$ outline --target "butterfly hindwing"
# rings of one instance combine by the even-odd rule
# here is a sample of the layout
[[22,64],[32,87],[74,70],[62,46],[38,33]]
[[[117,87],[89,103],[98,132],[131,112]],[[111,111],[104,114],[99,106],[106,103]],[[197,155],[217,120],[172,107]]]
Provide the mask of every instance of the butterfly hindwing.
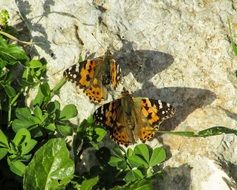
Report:
[[102,124],[109,130],[111,138],[119,144],[122,144],[126,146],[134,142],[133,137],[132,131],[128,128],[128,121],[124,119],[126,118],[123,111],[121,104],[121,99],[116,100],[109,103],[105,104],[97,109],[94,114],[95,119],[98,123]]
[[128,146],[130,144],[135,142],[133,137],[133,133],[131,129],[128,128],[126,124],[122,123],[116,122],[113,129],[112,129],[110,133],[113,140],[117,142],[118,144],[122,144],[126,146]]
[[103,85],[99,84],[92,84],[94,85],[90,85],[88,88],[84,89],[85,94],[89,97],[90,101],[97,103],[99,103],[103,101],[107,98],[107,90]]

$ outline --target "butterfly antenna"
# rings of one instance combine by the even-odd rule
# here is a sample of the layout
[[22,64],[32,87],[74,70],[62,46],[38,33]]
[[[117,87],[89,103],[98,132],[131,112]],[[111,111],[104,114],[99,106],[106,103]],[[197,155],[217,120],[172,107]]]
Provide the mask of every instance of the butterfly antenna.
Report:
[[94,38],[105,52],[107,51],[105,49],[99,40],[95,37],[93,33],[92,34],[92,35]]

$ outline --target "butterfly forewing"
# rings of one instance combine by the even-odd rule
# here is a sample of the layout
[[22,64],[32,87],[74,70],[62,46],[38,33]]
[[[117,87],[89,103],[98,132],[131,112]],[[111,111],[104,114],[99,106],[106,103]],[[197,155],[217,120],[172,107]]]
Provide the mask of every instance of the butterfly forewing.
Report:
[[175,112],[175,108],[168,103],[160,101],[162,100],[157,100],[145,98],[142,98],[140,101],[141,108],[141,112],[143,116],[147,119],[149,124],[155,127],[158,127],[161,122],[173,116]]
[[117,86],[120,81],[121,70],[119,66],[113,58],[111,61],[110,74],[111,72],[111,84],[113,89],[116,89]]
[[94,117],[95,121],[99,123],[104,125],[106,128],[110,130],[113,129],[114,123],[116,122],[117,116],[117,109],[119,108],[120,104],[120,100],[118,100],[105,104],[97,109],[94,114]]
[[164,120],[169,118],[173,116],[175,111],[174,107],[167,103],[159,100],[144,98],[135,97],[134,100],[134,104],[137,104],[136,109],[137,109],[135,113],[137,114],[136,118],[137,124],[135,130],[134,128],[134,133],[137,138],[138,138],[143,142],[144,142],[153,138],[159,126]]

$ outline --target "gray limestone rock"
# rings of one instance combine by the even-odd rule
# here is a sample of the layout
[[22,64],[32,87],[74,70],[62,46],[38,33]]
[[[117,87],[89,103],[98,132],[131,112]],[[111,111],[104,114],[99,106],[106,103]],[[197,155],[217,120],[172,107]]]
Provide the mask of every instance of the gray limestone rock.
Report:
[[[175,106],[177,110],[175,117],[165,123],[161,128],[178,131],[183,130],[197,131],[215,126],[223,126],[235,129],[237,125],[237,93],[236,86],[237,82],[234,73],[237,68],[237,58],[233,55],[228,38],[228,18],[233,24],[233,30],[237,36],[237,2],[232,0],[213,1],[209,0],[187,0],[183,1],[175,0],[130,0],[113,1],[101,0],[73,0],[69,1],[63,0],[47,0],[43,1],[31,0],[25,1],[21,0],[13,1],[0,1],[1,8],[7,8],[11,14],[12,25],[24,24],[28,31],[28,36],[34,40],[34,52],[48,61],[48,74],[49,83],[53,86],[62,76],[64,70],[78,61],[80,54],[84,55],[91,54],[95,56],[103,55],[107,48],[111,48],[114,56],[121,66],[123,73],[123,81],[121,85],[127,88],[137,96],[144,96],[169,102]],[[167,135],[163,135],[148,143],[153,147],[159,144],[157,139],[161,141],[169,150],[170,157],[165,164],[166,176],[155,187],[163,189],[184,189],[201,190],[218,189],[223,190],[236,189],[237,171],[236,164],[237,138],[233,135],[223,135],[205,138],[190,138]],[[96,107],[88,101],[84,94],[78,94],[76,88],[71,83],[67,83],[61,90],[58,100],[64,105],[70,103],[77,105],[79,112],[78,120],[80,121],[92,114]]]

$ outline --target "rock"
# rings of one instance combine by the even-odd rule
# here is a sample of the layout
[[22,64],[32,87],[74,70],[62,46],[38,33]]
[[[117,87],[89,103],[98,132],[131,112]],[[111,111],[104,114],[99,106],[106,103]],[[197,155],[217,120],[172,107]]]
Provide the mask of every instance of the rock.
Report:
[[[232,24],[233,32],[237,33],[237,2],[227,0],[219,1],[180,1],[176,0],[170,1],[163,0],[159,1],[105,1],[99,0],[89,1],[66,1],[58,0],[36,1],[32,0],[26,1],[17,0],[15,6],[14,1],[6,3],[1,1],[0,6],[9,8],[13,20],[20,17],[27,27],[34,42],[36,50],[41,57],[45,57],[48,62],[48,78],[51,86],[56,84],[65,69],[78,61],[80,54],[85,55],[89,52],[95,56],[100,56],[110,47],[122,68],[124,81],[122,85],[129,89],[137,96],[145,96],[170,102],[178,109],[174,118],[166,122],[161,128],[165,130],[185,131],[183,130],[197,131],[216,126],[223,126],[236,129],[237,121],[236,80],[234,74],[237,67],[237,61],[232,52],[228,38],[228,18]],[[165,189],[191,189],[195,190],[216,189],[236,189],[236,184],[233,179],[237,180],[236,167],[237,156],[233,156],[237,149],[236,136],[224,135],[205,138],[190,138],[167,135],[158,138],[168,148],[169,160],[165,163],[167,174],[163,181],[159,181],[159,186]],[[95,106],[90,103],[83,94],[78,95],[77,91],[71,83],[67,83],[61,90],[59,99],[62,104],[74,103],[78,106],[79,114],[78,118],[80,122],[94,112]],[[153,141],[157,144],[157,138]]]

